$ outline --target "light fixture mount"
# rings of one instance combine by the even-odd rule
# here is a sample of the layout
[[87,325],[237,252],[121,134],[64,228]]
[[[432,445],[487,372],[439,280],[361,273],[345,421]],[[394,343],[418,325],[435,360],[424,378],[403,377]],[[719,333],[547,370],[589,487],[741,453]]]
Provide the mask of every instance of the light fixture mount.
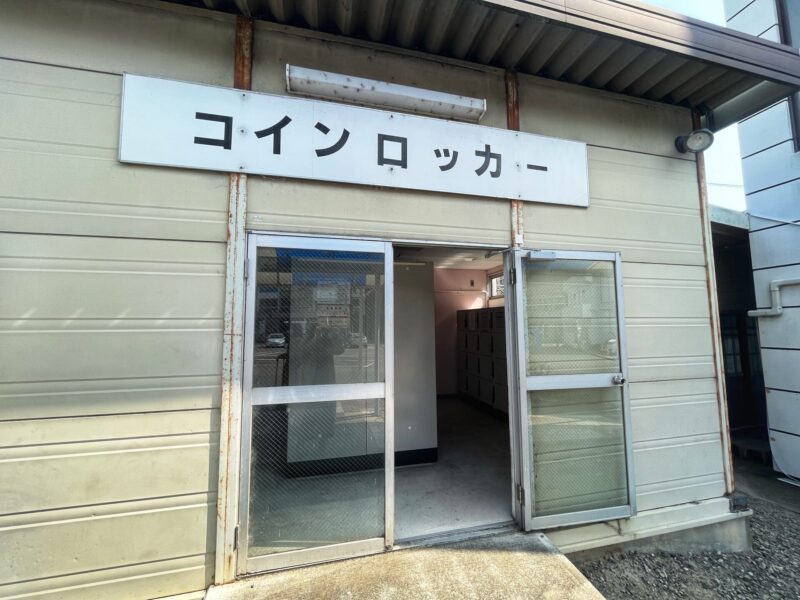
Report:
[[713,143],[714,139],[714,135],[712,131],[703,127],[702,129],[697,129],[685,136],[680,136],[675,139],[675,146],[679,153],[691,153],[695,154],[707,150]]
[[292,94],[391,110],[476,123],[480,121],[486,111],[487,106],[486,99],[470,97],[410,86],[313,69],[286,64],[286,77],[287,91]]

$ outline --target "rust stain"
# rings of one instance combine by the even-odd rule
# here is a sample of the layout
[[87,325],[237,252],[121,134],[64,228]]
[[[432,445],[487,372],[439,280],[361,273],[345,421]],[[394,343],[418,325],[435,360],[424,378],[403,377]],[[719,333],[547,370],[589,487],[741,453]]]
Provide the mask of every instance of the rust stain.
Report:
[[[705,267],[709,314],[712,327],[712,350],[715,373],[717,380],[717,399],[721,438],[725,445],[723,452],[728,456],[728,466],[725,470],[726,493],[731,494],[735,488],[732,451],[729,428],[729,420],[726,397],[726,391],[725,374],[719,370],[720,360],[721,336],[719,317],[713,295],[717,292],[713,279],[713,256],[712,241],[708,236],[706,225],[708,217],[708,201],[704,154],[701,152],[696,155],[697,184],[698,182],[701,225],[704,249],[706,249],[707,261]],[[693,129],[698,129],[702,127],[701,116],[698,110],[694,109],[692,113],[692,121]]]
[[517,73],[512,71],[505,71],[505,78],[506,101],[507,115],[507,128],[511,130],[520,131],[519,101],[519,86]]
[[[506,105],[507,117],[507,129],[516,131],[520,131],[519,96],[519,86],[517,73],[513,71],[505,71],[505,78]],[[511,200],[511,241],[513,246],[521,246],[523,243],[524,229],[523,212],[523,202],[519,200]]]
[[[236,496],[236,491],[231,492],[228,488],[238,466],[234,462],[235,425],[238,421],[236,411],[239,406],[234,400],[238,383],[236,378],[237,344],[242,337],[236,334],[237,316],[243,305],[243,299],[238,285],[239,273],[229,273],[227,278],[226,301],[227,301],[224,334],[224,342],[228,345],[223,367],[222,400],[227,424],[221,444],[224,460],[221,455],[217,509],[216,513],[223,543],[222,573],[215,573],[215,582],[222,583],[235,580],[236,553],[228,543],[233,537],[233,529],[228,508],[232,504],[230,495]],[[229,270],[238,268],[244,232],[239,230],[245,208],[242,191],[247,177],[239,173],[229,173],[229,209],[227,229],[227,266]],[[240,16],[236,19],[234,59],[234,88],[250,91],[252,84],[253,20]]]
[[237,16],[235,35],[234,81],[234,87],[238,89],[248,90],[252,89],[253,29],[253,20],[242,16]]

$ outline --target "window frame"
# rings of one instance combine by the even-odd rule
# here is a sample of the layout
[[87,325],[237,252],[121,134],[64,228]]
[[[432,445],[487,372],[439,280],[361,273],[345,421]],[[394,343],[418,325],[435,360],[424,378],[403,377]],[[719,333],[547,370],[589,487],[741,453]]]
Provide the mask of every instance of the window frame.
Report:
[[[503,299],[506,295],[505,290],[504,272],[501,270],[492,274],[488,274],[487,278],[488,290],[488,296],[489,300]],[[495,295],[493,282],[498,279],[503,281],[503,293]]]

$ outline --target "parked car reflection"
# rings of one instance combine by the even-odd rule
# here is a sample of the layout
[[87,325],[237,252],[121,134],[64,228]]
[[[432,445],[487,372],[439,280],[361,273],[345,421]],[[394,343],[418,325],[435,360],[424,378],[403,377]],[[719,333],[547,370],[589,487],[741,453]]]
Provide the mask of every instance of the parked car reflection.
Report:
[[284,334],[280,333],[272,333],[267,336],[266,341],[266,347],[271,348],[282,348],[286,347],[286,339]]

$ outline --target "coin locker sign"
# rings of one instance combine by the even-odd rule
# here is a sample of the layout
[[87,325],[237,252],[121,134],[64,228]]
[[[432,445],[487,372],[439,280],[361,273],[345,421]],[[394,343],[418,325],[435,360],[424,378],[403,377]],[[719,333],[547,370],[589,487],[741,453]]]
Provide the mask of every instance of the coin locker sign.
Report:
[[122,162],[242,173],[503,198],[579,206],[589,205],[586,144],[578,142],[445,120],[322,101],[261,93],[125,74],[123,85],[119,158]]

